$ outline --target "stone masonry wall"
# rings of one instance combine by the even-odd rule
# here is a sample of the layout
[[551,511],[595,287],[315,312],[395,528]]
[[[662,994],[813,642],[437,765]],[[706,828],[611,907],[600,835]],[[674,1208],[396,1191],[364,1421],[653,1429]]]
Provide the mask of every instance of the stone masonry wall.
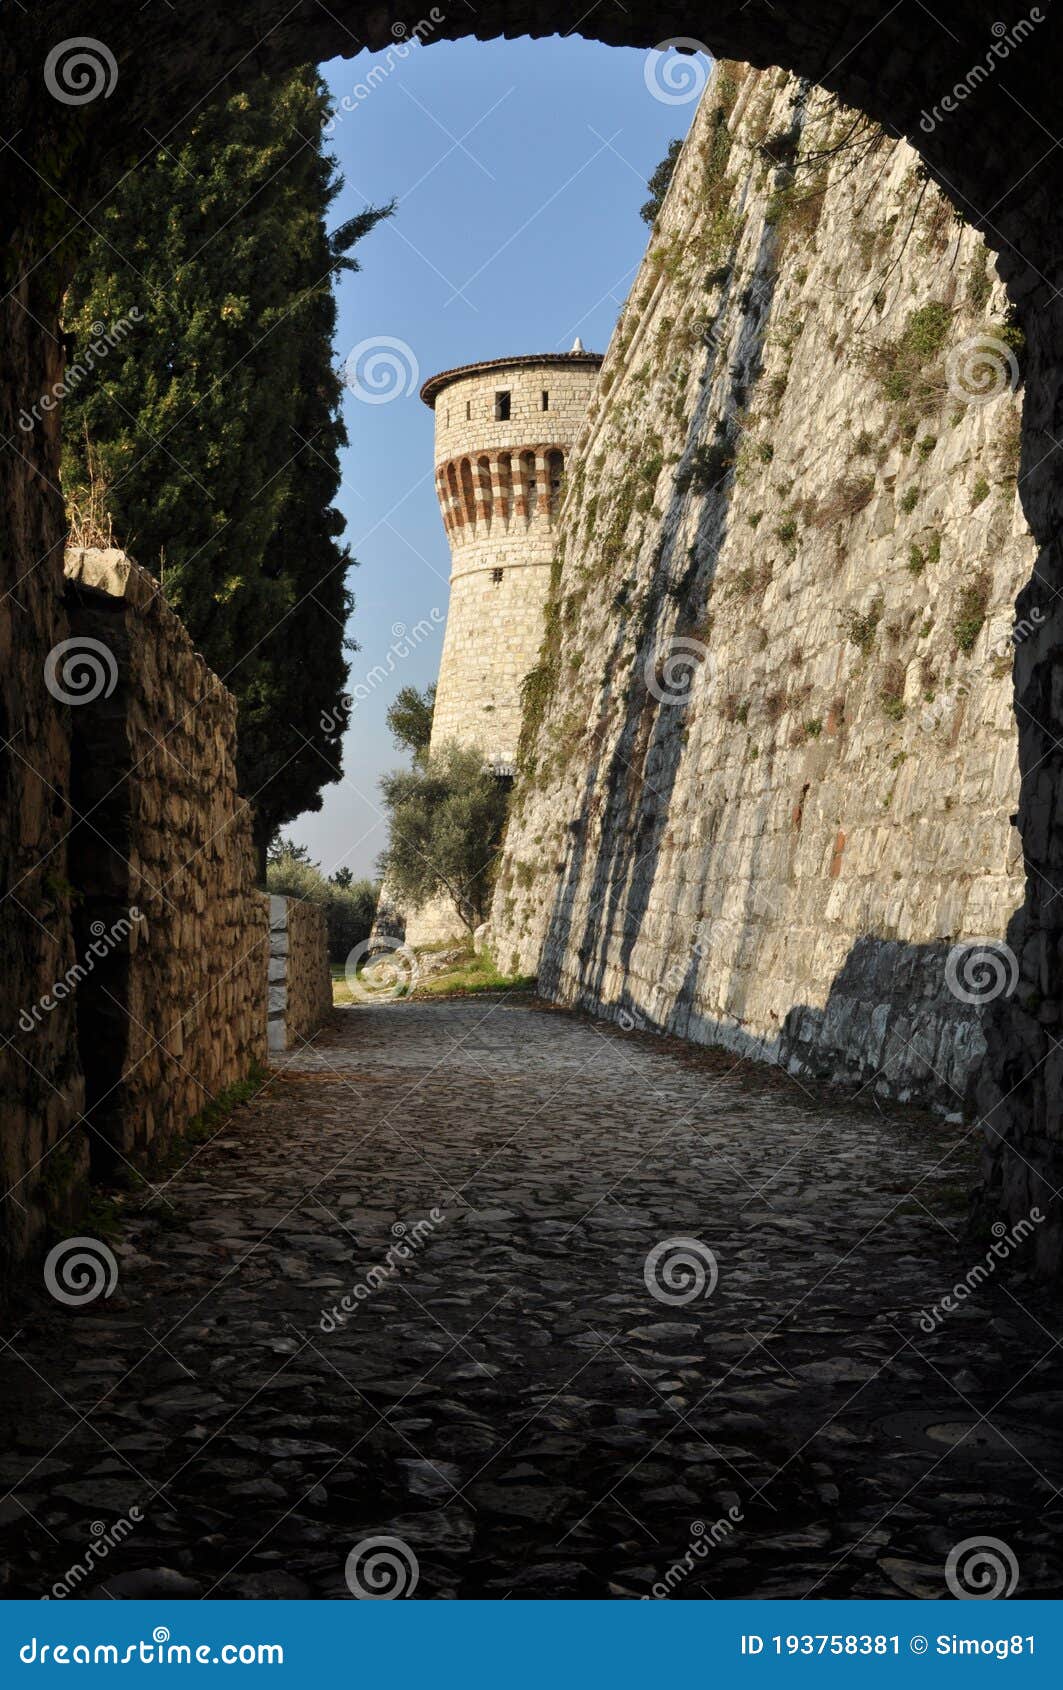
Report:
[[[1017,498],[1021,354],[983,244],[924,178],[910,149],[782,73],[720,65],[707,89],[606,360],[568,478],[543,649],[531,682],[518,777],[490,936],[501,965],[538,974],[545,994],[647,1025],[956,1110],[981,1051],[984,1004],[1012,984],[1013,958],[997,948],[1023,892],[1021,849],[1011,822],[1019,786],[1010,676],[1015,597],[1036,556]],[[979,980],[970,941],[992,940]],[[1030,634],[1037,594],[1013,638]]]
[[70,845],[70,877],[76,891],[75,952],[86,968],[75,995],[93,1152],[102,1168],[162,1147],[226,1090],[265,1060],[268,938],[267,898],[256,890],[250,811],[235,789],[236,703],[198,653],[153,579],[118,551],[68,551],[66,561],[68,613],[75,647],[66,658],[65,681],[82,699],[71,706],[74,824]]
[[325,1023],[332,1009],[333,997],[325,910],[300,899],[271,895],[269,899],[270,939],[269,988],[269,1046],[271,1053],[298,1048]]

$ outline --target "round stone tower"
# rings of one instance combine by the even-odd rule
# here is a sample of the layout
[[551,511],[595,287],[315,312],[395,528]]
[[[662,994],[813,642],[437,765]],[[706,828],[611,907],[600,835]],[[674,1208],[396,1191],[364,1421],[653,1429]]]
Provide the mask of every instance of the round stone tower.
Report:
[[537,661],[562,477],[602,361],[577,343],[571,352],[493,360],[446,371],[425,382],[420,396],[435,412],[435,469],[437,490],[452,557],[449,605],[433,723],[433,748],[446,739],[479,745],[500,772],[511,773],[519,733],[521,682]]
[[[420,396],[435,413],[435,468],[437,491],[451,551],[450,599],[433,718],[432,751],[448,740],[478,746],[501,777],[513,774],[520,726],[522,681],[538,660],[563,475],[595,384],[603,356],[585,351],[578,339],[570,353],[530,355],[481,362],[444,371],[425,382]],[[454,912],[432,905],[407,917],[407,939],[416,945],[437,942],[461,930]]]

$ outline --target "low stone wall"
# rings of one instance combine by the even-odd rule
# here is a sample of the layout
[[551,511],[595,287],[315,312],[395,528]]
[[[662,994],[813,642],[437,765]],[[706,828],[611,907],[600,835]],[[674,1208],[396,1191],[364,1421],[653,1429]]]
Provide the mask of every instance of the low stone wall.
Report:
[[270,941],[268,1042],[271,1053],[299,1046],[323,1025],[331,1011],[333,1002],[326,915],[322,908],[300,899],[272,895],[269,900]]
[[100,1167],[158,1148],[267,1057],[268,904],[256,887],[250,808],[236,793],[236,703],[199,654],[153,578],[118,551],[69,551],[66,558],[67,606],[73,643],[59,677],[71,695],[72,793],[75,821],[69,844],[69,876],[75,890],[75,953],[82,971],[76,983],[78,1029],[94,1158]]

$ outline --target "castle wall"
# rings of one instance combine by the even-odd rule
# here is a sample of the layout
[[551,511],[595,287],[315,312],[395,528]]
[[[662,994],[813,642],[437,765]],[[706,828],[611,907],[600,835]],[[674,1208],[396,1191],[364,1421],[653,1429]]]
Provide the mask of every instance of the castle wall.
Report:
[[1012,981],[1014,959],[995,947],[979,984],[968,941],[1001,941],[1024,887],[1019,839],[1010,822],[1019,789],[1010,678],[1013,601],[1036,556],[1016,495],[1020,398],[1004,296],[980,239],[919,174],[914,153],[783,74],[720,66],[703,100],[613,342],[571,466],[558,535],[559,568],[525,725],[526,738],[492,916],[491,943],[501,966],[538,974],[545,994],[618,1018],[946,1108],[958,1109],[982,1049],[985,1005]]
[[88,965],[76,988],[79,1041],[87,1088],[87,1111],[101,1168],[159,1150],[227,1089],[266,1060],[268,901],[256,888],[250,809],[236,792],[236,704],[198,653],[152,577],[117,551],[69,551],[66,559],[68,615],[80,649],[94,651],[99,679],[71,709],[74,826],[70,838],[70,877],[75,889],[75,953]]

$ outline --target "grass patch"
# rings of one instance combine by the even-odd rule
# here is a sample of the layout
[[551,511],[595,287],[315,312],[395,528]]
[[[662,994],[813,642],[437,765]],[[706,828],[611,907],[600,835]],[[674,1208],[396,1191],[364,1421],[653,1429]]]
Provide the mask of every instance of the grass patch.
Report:
[[533,991],[536,983],[536,977],[502,973],[487,948],[477,954],[470,949],[463,959],[445,973],[426,979],[419,979],[412,995],[418,999],[452,996],[463,996],[504,990]]

